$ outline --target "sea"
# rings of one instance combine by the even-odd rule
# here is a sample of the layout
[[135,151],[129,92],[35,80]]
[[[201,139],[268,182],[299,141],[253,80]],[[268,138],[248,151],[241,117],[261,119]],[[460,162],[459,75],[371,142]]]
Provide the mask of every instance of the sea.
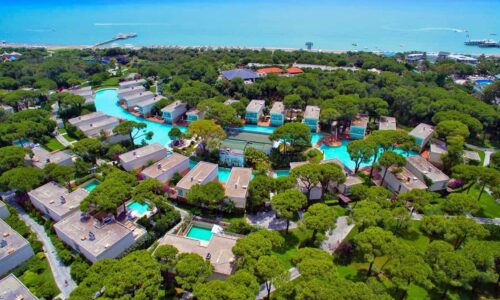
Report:
[[347,50],[395,52],[406,51],[447,51],[472,54],[500,54],[500,48],[480,48],[463,45],[468,38],[500,40],[500,0],[328,0],[156,0],[133,0],[39,1],[17,0],[3,2],[0,17],[0,41],[11,43],[47,44],[58,45],[92,45],[108,40],[119,33],[138,33],[136,38],[120,41],[115,45],[142,46],[162,45],[175,46],[223,46],[269,48],[305,48],[306,42],[312,42],[314,50]]

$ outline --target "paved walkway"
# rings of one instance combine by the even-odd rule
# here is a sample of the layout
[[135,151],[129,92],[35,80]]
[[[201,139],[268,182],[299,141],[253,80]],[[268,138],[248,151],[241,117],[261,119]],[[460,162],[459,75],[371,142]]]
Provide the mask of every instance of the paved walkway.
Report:
[[[246,217],[248,222],[252,225],[271,230],[286,230],[286,219],[276,219],[276,212],[273,210],[270,211],[262,212],[255,214],[248,214]],[[297,228],[297,222],[291,221],[290,224],[289,229]]]
[[[54,246],[45,231],[44,227],[32,219],[21,206],[13,201],[8,202],[16,209],[20,218],[30,227],[33,232],[35,232],[38,238],[43,244],[43,248],[51,269],[55,281],[61,293],[58,297],[64,299],[68,299],[70,294],[77,285],[72,279],[70,273],[70,267],[64,265],[58,257]],[[67,279],[68,285],[64,284]]]
[[[466,217],[474,220],[476,223],[481,224],[492,224],[498,226],[500,226],[500,218],[489,218],[475,217],[469,214],[467,214]],[[420,220],[422,219],[424,215],[422,214],[417,213],[413,213],[412,218],[414,220]],[[444,216],[450,218],[454,216]]]
[[[259,292],[257,295],[255,299],[258,300],[263,299],[267,297],[267,289],[265,283],[260,286],[260,288]],[[293,267],[289,269],[289,273],[290,279],[288,280],[292,281],[299,277],[300,275],[299,271],[294,267]],[[271,288],[271,293],[277,289],[272,285]]]
[[62,135],[58,133],[55,137],[64,147],[67,147],[71,145],[73,143],[71,142],[70,142]]
[[497,151],[496,149],[481,147],[469,144],[466,144],[466,146],[472,149],[484,151],[485,153],[485,158],[483,164],[483,166],[488,166],[490,162],[491,153],[492,154]]
[[336,225],[335,229],[328,234],[326,240],[322,243],[321,248],[326,251],[332,253],[336,250],[354,227],[354,224],[348,224],[348,217],[343,216],[338,218],[337,217]]

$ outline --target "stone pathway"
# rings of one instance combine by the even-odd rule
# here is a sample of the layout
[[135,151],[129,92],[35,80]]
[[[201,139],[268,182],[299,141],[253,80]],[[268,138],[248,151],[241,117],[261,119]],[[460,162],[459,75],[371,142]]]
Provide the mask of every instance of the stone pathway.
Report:
[[[16,209],[20,218],[30,227],[33,232],[35,232],[38,238],[43,244],[43,248],[51,269],[55,281],[61,293],[57,298],[67,299],[71,293],[76,287],[76,283],[72,279],[70,273],[70,267],[66,266],[61,262],[53,245],[43,226],[39,224],[30,217],[22,207],[13,201],[8,202]],[[67,284],[64,282],[67,281]]]
[[327,233],[327,239],[322,243],[321,248],[326,251],[332,253],[336,250],[354,227],[354,224],[348,224],[348,217],[343,216],[338,218],[337,217],[336,225],[335,229],[329,233]]
[[[286,230],[286,219],[277,219],[275,211],[271,210],[272,211],[261,212],[254,214],[248,214],[246,217],[247,221],[252,225],[267,229],[274,230]],[[290,224],[289,229],[297,228],[297,222],[291,221]]]
[[[259,300],[263,299],[267,297],[267,289],[265,283],[260,286],[260,288],[259,292],[257,295],[255,299],[258,300]],[[293,267],[289,269],[290,282],[291,281],[292,281],[299,277],[300,275],[299,271],[294,267]],[[273,286],[271,286],[271,293],[277,289]]]

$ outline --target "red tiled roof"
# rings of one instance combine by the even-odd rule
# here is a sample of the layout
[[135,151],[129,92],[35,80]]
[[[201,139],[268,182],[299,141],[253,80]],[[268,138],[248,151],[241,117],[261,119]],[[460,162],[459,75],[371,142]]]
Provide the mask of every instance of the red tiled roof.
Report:
[[271,67],[267,68],[264,68],[257,70],[257,73],[262,73],[266,74],[273,73],[277,73],[279,74],[285,72],[281,69],[276,67]]
[[285,70],[290,74],[300,74],[305,72],[301,69],[296,67],[291,67]]

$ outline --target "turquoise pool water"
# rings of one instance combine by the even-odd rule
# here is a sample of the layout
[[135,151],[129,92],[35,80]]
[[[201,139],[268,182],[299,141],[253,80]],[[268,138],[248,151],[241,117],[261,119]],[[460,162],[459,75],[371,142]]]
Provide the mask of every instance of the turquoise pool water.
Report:
[[133,201],[127,205],[128,210],[136,211],[137,215],[141,216],[145,214],[149,211],[149,205],[146,203],[142,203],[135,201]]
[[289,176],[290,172],[290,170],[288,169],[284,170],[275,170],[273,176],[274,178],[285,177]]
[[[147,126],[145,131],[152,131],[154,134],[151,141],[147,141],[148,144],[156,142],[166,146],[172,141],[168,136],[168,132],[174,127],[178,127],[183,133],[188,129],[183,126],[174,126],[167,124],[163,124],[149,121],[131,114],[118,105],[118,95],[116,89],[105,89],[103,90],[97,91],[94,99],[94,103],[97,111],[123,119],[128,120],[145,123]],[[140,144],[143,138],[139,138],[135,140],[135,144]]]
[[[325,160],[337,158],[346,166],[351,169],[355,169],[355,162],[351,160],[349,154],[347,150],[347,146],[349,142],[348,140],[342,140],[342,145],[338,147],[332,147],[327,145],[323,145],[320,147],[321,151],[325,154]],[[409,153],[400,149],[396,149],[393,151],[405,157],[417,155],[418,154],[410,151]],[[370,166],[373,160],[369,160],[371,161],[361,163],[361,167]],[[384,151],[380,150],[379,156]]]
[[494,81],[488,80],[476,80],[476,82],[475,80],[476,84],[483,86],[485,86],[490,84]]
[[96,180],[92,181],[88,183],[83,187],[86,191],[90,192],[94,190],[100,183],[99,181],[94,181]]
[[190,229],[186,236],[190,238],[199,240],[204,241],[210,241],[213,235],[211,231],[211,229],[199,226],[193,225]]
[[[229,168],[225,168],[219,167],[218,170],[218,181],[221,182],[227,182],[230,175],[231,169]],[[198,162],[191,160],[189,162],[189,166],[190,170],[194,168],[198,163]]]
[[276,128],[276,127],[267,126],[251,125],[245,125],[237,129],[242,131],[258,133],[267,134],[272,134]]

